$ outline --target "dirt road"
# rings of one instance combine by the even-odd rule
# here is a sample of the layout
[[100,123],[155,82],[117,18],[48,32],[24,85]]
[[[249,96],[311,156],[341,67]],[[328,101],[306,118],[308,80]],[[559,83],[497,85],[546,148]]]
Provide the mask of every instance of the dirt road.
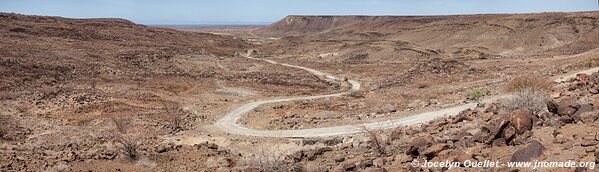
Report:
[[[278,98],[266,100],[261,100],[245,104],[231,111],[215,123],[216,127],[228,133],[240,135],[264,137],[322,137],[353,134],[363,132],[362,126],[370,130],[386,129],[400,126],[420,124],[439,118],[457,115],[461,111],[468,108],[472,108],[476,107],[478,103],[470,103],[449,108],[426,112],[396,119],[378,122],[367,123],[360,125],[347,125],[332,127],[318,128],[295,130],[263,130],[247,128],[237,122],[242,115],[261,105],[280,102],[318,99],[330,97],[339,97],[360,89],[360,82],[352,80],[347,80],[351,85],[352,90],[333,94],[319,95],[303,97],[298,97]],[[328,79],[340,81],[344,80],[328,74],[310,68],[277,62],[272,60],[253,58],[249,51],[246,57],[252,59],[265,61],[274,64],[278,64],[289,67],[298,68],[309,72],[315,75]],[[599,67],[582,71],[574,72],[558,77],[553,78],[557,83],[575,77],[577,73],[585,73],[589,74],[599,70]],[[507,97],[510,95],[499,95],[501,96],[490,97],[480,101],[483,103],[489,103],[501,98]]]

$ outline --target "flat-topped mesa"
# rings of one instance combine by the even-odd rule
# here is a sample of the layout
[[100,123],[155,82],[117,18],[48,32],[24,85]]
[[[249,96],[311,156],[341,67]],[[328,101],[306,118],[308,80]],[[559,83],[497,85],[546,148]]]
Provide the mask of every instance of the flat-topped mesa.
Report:
[[399,23],[406,24],[412,22],[424,23],[439,20],[445,17],[440,16],[438,17],[421,17],[399,16],[310,16],[290,15],[266,28],[262,29],[262,31],[274,34],[278,33],[280,34],[284,33],[289,34],[311,33],[320,32],[344,27],[365,28],[364,26],[359,26],[367,23],[371,24],[378,23]]
[[428,24],[434,24],[431,26],[446,26],[457,25],[466,26],[470,25],[474,26],[484,24],[508,30],[517,30],[529,27],[540,27],[551,26],[572,25],[576,26],[584,23],[588,24],[597,23],[596,19],[599,18],[599,12],[572,12],[570,13],[539,13],[517,14],[489,14],[467,15],[424,16],[370,16],[348,15],[344,16],[320,15],[290,15],[262,30],[277,33],[308,33],[328,31],[343,31],[343,28],[356,30],[361,29],[367,29],[381,31],[392,29],[409,28],[414,28],[426,26]]
[[[573,54],[587,51],[597,47],[589,43],[599,38],[599,12],[571,12],[567,13],[540,13],[518,14],[488,14],[466,15],[430,16],[307,16],[291,15],[267,27],[260,29],[256,33],[275,37],[298,36],[308,40],[397,40],[409,42],[432,49],[444,49],[452,47],[486,47],[491,52],[499,54],[533,54],[545,52],[557,52],[567,54]],[[582,47],[575,49],[570,47]]]

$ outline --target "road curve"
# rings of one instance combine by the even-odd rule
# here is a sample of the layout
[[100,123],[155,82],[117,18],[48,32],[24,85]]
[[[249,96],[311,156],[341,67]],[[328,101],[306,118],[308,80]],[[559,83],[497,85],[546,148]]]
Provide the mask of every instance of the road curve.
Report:
[[[401,126],[411,125],[424,123],[438,118],[447,117],[456,115],[463,110],[469,108],[475,108],[478,103],[470,103],[453,107],[432,111],[421,113],[406,117],[384,121],[367,123],[359,125],[347,125],[332,127],[317,128],[294,130],[272,130],[252,129],[237,123],[241,116],[246,113],[261,105],[280,102],[303,100],[309,100],[333,97],[337,97],[349,94],[353,91],[359,90],[361,86],[360,83],[354,80],[347,80],[351,85],[351,90],[343,92],[330,94],[300,97],[277,98],[266,100],[261,100],[244,104],[236,108],[217,121],[214,125],[225,132],[232,134],[249,136],[266,137],[322,137],[344,135],[355,134],[363,131],[362,127],[372,130],[385,129]],[[324,77],[331,80],[344,81],[344,80],[336,77],[310,68],[277,62],[272,60],[264,59],[252,58],[249,51],[246,57],[252,59],[265,61],[272,64],[278,64],[289,67],[305,70],[315,75]],[[572,73],[559,77],[553,78],[557,83],[574,77],[578,73],[586,73],[588,74],[599,71],[599,67]],[[510,95],[500,95],[482,100],[482,103],[489,103],[501,98],[507,97]]]

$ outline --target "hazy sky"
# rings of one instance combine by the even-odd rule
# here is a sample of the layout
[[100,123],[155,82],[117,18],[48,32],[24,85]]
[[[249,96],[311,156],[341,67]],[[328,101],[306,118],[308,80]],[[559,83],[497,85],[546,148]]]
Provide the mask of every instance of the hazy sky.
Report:
[[104,17],[119,18],[125,18],[141,24],[234,24],[271,23],[291,14],[300,15],[437,15],[460,14],[497,13],[516,13],[562,11],[589,11],[598,9],[598,0],[209,0],[198,0],[194,1],[188,0],[0,0],[0,12],[13,12],[26,14],[60,16],[76,18],[100,18]]

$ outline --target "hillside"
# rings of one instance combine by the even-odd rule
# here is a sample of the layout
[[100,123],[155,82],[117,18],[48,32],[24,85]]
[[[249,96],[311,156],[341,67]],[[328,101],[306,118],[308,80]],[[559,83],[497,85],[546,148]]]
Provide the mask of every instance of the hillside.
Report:
[[485,53],[495,55],[508,55],[537,54],[547,51],[563,54],[574,54],[583,52],[597,47],[596,45],[587,45],[598,38],[599,33],[596,29],[599,23],[599,12],[580,12],[576,13],[549,13],[515,14],[466,15],[444,16],[289,16],[265,28],[261,29],[258,33],[274,36],[300,36],[308,40],[347,41],[354,40],[373,41],[388,40],[409,42],[418,46],[430,49],[443,49],[454,53],[460,50]]
[[[69,164],[71,171],[87,171],[91,160],[95,170],[103,166],[105,172],[120,169],[127,171],[143,171],[145,167],[131,166],[121,152],[124,140],[134,138],[152,159],[161,165],[160,169],[170,169],[178,164],[193,164],[188,158],[192,157],[201,162],[206,161],[207,156],[201,153],[211,150],[189,150],[190,154],[158,155],[155,150],[164,145],[163,137],[167,137],[172,133],[190,130],[195,134],[205,133],[201,128],[205,125],[209,125],[228,110],[230,104],[252,98],[281,95],[300,95],[318,92],[327,92],[338,89],[338,84],[324,81],[300,70],[292,70],[276,65],[270,65],[238,56],[252,46],[233,37],[143,26],[123,19],[80,19],[0,13],[0,108],[0,171],[53,171],[53,167],[61,168],[61,164]],[[200,163],[194,169],[215,169]],[[177,161],[159,160],[176,157]]]

